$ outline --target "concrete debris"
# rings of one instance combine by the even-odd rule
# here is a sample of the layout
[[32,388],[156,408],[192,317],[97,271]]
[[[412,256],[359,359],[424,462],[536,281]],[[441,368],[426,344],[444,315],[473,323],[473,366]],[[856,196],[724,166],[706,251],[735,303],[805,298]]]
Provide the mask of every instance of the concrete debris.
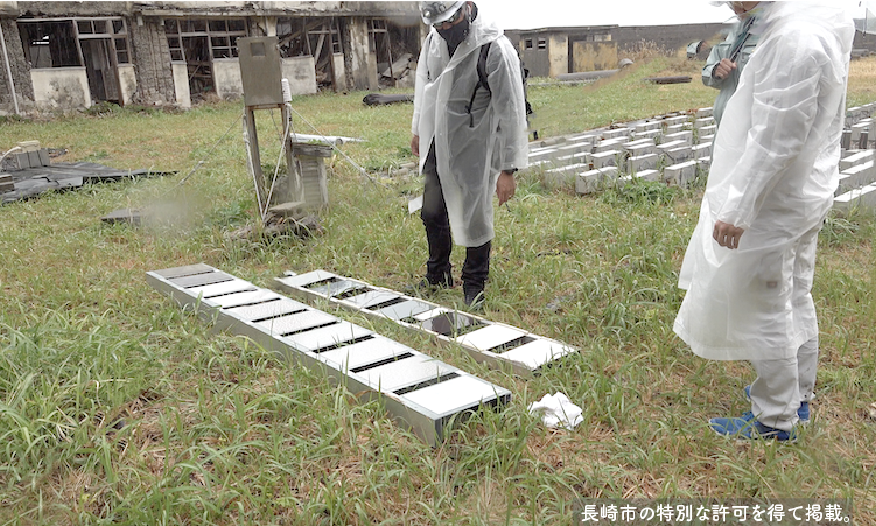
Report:
[[413,102],[414,94],[392,94],[370,93],[363,98],[364,104],[368,106],[379,106],[402,102]]

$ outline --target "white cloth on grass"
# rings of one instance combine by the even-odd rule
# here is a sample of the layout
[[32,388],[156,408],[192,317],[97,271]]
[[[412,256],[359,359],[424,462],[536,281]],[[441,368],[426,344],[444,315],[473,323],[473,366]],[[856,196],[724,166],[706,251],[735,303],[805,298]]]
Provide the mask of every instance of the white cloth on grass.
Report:
[[546,394],[541,400],[529,404],[528,410],[532,414],[540,414],[544,424],[551,428],[555,428],[564,427],[571,430],[578,426],[583,420],[582,409],[571,402],[565,393]]

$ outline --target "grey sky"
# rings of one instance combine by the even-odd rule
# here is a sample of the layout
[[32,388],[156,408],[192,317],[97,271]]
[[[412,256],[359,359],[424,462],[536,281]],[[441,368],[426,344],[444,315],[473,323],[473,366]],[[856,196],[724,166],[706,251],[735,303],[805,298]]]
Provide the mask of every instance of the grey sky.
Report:
[[[499,21],[501,27],[508,29],[528,29],[550,27],[614,24],[627,26],[634,25],[658,25],[667,24],[721,22],[728,21],[733,14],[726,5],[716,6],[708,0],[477,0],[478,5]],[[864,9],[859,7],[859,0],[833,0],[847,6],[855,17],[863,16]],[[871,11],[875,2],[870,1]]]

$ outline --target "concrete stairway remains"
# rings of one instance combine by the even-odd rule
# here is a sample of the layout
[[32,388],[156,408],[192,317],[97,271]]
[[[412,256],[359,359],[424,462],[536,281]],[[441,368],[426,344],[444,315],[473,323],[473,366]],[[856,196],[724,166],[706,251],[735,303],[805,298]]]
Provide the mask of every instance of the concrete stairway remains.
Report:
[[478,361],[498,369],[510,369],[513,373],[526,377],[538,372],[554,363],[560,358],[578,350],[555,340],[535,335],[513,326],[496,323],[475,315],[446,308],[422,299],[408,296],[389,289],[375,287],[367,283],[320,270],[303,274],[275,278],[273,286],[279,290],[299,298],[327,300],[336,305],[373,316],[392,320],[413,331],[420,333],[426,332],[445,344],[454,343],[459,345]]
[[379,399],[393,419],[434,447],[441,442],[449,425],[480,407],[495,407],[509,403],[511,396],[509,391],[385,337],[267,289],[263,289],[210,266],[199,264],[147,272],[147,282],[154,288],[173,297],[183,308],[192,309],[219,329],[243,336],[295,363],[328,375],[355,394],[365,393],[367,399]]

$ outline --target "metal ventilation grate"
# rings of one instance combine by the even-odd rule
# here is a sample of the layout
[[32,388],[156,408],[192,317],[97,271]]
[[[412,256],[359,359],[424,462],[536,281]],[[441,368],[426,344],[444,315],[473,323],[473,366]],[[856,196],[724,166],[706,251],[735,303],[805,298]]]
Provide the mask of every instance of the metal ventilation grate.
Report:
[[482,406],[495,407],[509,403],[511,395],[508,390],[485,381],[397,342],[266,289],[262,289],[212,267],[202,264],[147,272],[147,281],[153,288],[170,295],[185,308],[195,309],[202,317],[215,323],[218,329],[244,336],[300,365],[321,371],[342,383],[352,392],[381,400],[390,416],[434,447],[442,441],[447,426],[456,419]]

